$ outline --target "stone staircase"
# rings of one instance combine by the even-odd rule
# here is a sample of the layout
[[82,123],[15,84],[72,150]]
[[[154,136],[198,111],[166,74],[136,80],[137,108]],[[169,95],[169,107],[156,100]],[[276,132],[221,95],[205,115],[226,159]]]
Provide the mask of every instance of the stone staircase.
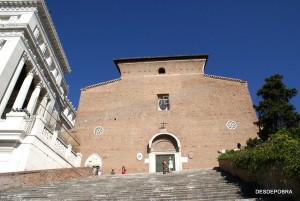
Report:
[[77,200],[75,201],[84,200],[151,200],[149,201],[161,200],[236,200],[293,200],[291,198],[283,197],[278,198],[267,196],[255,195],[255,189],[262,189],[253,183],[245,183],[220,170],[203,169],[201,170],[194,170],[175,172],[163,175],[162,173],[148,174],[107,175],[96,176],[92,176],[83,179],[49,184],[35,187],[16,189],[11,190],[0,193],[0,200],[30,200],[34,201],[43,200],[62,200],[66,201]]

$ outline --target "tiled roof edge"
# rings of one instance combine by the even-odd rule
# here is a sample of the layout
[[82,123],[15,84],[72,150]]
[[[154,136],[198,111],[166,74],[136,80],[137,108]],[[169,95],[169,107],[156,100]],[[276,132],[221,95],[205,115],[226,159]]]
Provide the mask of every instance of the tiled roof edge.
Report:
[[226,80],[238,82],[242,83],[246,83],[247,81],[239,79],[225,77],[219,76],[214,75],[204,74],[205,77],[208,77],[218,79]]
[[122,80],[123,79],[119,78],[117,79],[111,80],[99,83],[85,87],[80,89],[81,91],[85,91],[84,90],[99,86],[100,86],[112,83]]

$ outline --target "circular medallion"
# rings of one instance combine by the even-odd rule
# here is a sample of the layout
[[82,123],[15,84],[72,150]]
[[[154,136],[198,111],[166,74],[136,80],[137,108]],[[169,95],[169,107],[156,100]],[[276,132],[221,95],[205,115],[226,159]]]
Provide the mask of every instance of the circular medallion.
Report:
[[228,129],[236,129],[237,125],[238,124],[234,121],[232,120],[228,120],[230,121],[227,121],[226,125]]
[[104,132],[104,128],[102,126],[98,126],[94,128],[93,131],[95,135],[99,135],[103,133]]
[[139,160],[142,160],[143,156],[142,153],[137,153],[136,157],[138,161]]
[[192,152],[191,151],[188,155],[188,158],[192,159],[194,157],[194,153]]

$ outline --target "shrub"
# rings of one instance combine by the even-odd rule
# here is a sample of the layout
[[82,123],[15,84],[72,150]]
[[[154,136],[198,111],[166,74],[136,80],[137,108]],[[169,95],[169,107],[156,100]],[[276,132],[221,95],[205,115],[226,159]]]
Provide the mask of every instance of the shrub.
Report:
[[283,165],[284,172],[284,176],[289,179],[296,179],[300,184],[300,141],[296,133],[298,132],[291,133],[287,130],[281,130],[273,135],[266,141],[262,143],[255,139],[248,140],[247,148],[234,152],[235,151],[230,151],[220,155],[218,160],[229,160],[234,167],[246,169],[255,174],[261,172],[265,169],[267,165],[279,163]]

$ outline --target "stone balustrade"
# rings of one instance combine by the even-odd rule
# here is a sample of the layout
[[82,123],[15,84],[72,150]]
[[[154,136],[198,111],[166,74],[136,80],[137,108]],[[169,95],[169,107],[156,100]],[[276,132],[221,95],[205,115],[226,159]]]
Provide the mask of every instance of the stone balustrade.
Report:
[[73,166],[79,166],[76,164],[77,158],[77,157],[81,157],[79,153],[75,153],[72,148],[72,145],[66,145],[63,141],[63,140],[58,137],[56,132],[55,130],[54,133],[49,129],[46,127],[44,127],[42,134],[42,138],[41,140],[50,147],[50,148],[55,150],[55,152],[63,158],[69,163]]

